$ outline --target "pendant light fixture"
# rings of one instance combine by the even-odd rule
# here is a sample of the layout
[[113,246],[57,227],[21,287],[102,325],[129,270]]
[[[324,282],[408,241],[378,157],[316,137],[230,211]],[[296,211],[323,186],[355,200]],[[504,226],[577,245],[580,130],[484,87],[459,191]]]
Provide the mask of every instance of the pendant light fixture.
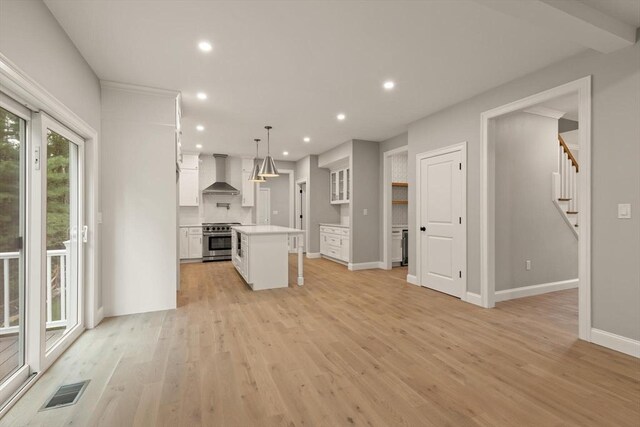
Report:
[[275,177],[280,176],[278,172],[273,159],[270,155],[270,130],[273,128],[270,126],[264,126],[267,131],[268,151],[267,155],[263,161],[259,174],[262,177]]
[[265,182],[266,180],[265,178],[259,175],[260,169],[259,159],[258,154],[258,145],[260,141],[260,139],[254,139],[254,140],[256,144],[256,156],[254,160],[254,165],[251,176],[250,175],[249,181],[254,182]]

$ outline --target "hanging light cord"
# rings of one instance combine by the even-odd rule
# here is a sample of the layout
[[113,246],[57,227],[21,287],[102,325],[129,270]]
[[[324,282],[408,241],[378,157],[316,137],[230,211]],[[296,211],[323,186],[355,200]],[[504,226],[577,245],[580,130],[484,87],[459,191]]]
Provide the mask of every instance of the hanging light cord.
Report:
[[256,143],[256,157],[254,161],[254,166],[258,160],[259,156],[259,150],[258,145],[260,141],[260,139],[254,139],[254,140]]
[[270,155],[270,129],[273,127],[269,126],[265,126],[266,130],[267,128],[268,136],[268,155]]

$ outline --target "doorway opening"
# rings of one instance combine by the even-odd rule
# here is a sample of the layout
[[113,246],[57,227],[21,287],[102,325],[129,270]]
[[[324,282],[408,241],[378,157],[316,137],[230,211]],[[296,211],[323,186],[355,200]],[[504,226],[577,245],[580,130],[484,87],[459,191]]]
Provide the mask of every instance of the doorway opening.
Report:
[[[578,337],[590,341],[591,324],[590,281],[590,131],[591,81],[589,76],[581,79],[482,113],[481,158],[481,295],[466,292],[465,299],[488,308],[494,307],[496,302],[519,297],[578,287]],[[552,139],[548,144],[521,156],[513,165],[507,166],[511,152],[522,144],[503,145],[500,140],[513,138],[509,133],[520,133],[522,138],[532,138],[543,129],[547,129],[545,139]],[[541,221],[542,213],[527,222],[520,221],[529,214],[520,206],[530,206],[530,197],[541,197],[545,191],[547,212],[543,215],[550,221]],[[547,168],[545,182],[532,181],[532,172],[506,177],[510,167],[528,168],[538,162],[536,170]],[[564,139],[565,133],[559,121],[563,117],[577,123],[572,151]],[[514,230],[520,235],[530,233],[526,243],[510,240]],[[555,259],[549,257],[553,251],[557,252]],[[552,231],[556,236],[543,238]],[[549,279],[551,273],[555,274],[556,280]],[[564,235],[562,239],[556,239],[558,233]],[[522,193],[513,197],[513,190]],[[523,150],[533,148],[525,144]],[[526,130],[535,124],[535,130]],[[513,199],[504,201],[510,194]],[[508,221],[516,223],[509,226]]]
[[404,146],[384,152],[383,165],[383,235],[382,250],[383,258],[382,262],[383,268],[388,270],[395,266],[406,266],[409,260],[408,247],[409,230],[408,221],[408,147]]

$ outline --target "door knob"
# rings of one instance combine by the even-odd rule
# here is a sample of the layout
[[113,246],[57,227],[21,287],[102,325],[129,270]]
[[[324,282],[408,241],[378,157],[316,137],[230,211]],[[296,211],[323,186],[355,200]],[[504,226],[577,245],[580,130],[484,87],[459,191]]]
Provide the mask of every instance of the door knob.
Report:
[[420,229],[422,231],[426,231],[426,227],[425,226],[421,226]]

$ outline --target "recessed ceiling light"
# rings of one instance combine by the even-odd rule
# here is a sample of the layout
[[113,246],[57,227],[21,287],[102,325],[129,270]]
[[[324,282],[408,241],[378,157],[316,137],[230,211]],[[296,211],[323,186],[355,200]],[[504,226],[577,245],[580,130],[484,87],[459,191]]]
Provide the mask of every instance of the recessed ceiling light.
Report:
[[303,140],[305,142],[310,142],[310,137],[304,137]]
[[197,98],[201,100],[206,100],[207,98],[207,94],[203,92],[199,92],[198,94],[197,92]]
[[341,121],[344,120],[345,120],[346,116],[345,114],[341,113],[337,115],[337,119]]
[[289,154],[289,152],[287,151],[283,151],[283,155],[286,156],[290,155]]
[[202,145],[200,144],[196,144],[196,148],[201,149],[202,147]]
[[385,81],[383,85],[384,89],[389,90],[393,89],[395,87],[395,83],[392,81]]
[[210,52],[212,49],[212,44],[207,41],[202,41],[198,43],[198,47],[201,51],[206,52]]
[[197,125],[196,128],[198,131],[204,131],[204,129],[205,129],[203,125]]

